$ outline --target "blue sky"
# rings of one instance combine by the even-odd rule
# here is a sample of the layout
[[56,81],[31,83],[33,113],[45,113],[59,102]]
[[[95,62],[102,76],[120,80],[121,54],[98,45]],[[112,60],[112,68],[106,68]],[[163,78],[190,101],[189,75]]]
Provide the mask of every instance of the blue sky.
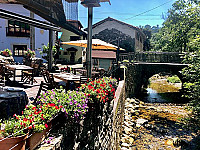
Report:
[[[143,26],[147,24],[154,26],[158,25],[161,26],[164,21],[162,18],[162,14],[166,14],[168,10],[172,7],[172,4],[177,0],[109,0],[111,1],[111,5],[108,4],[110,3],[104,2],[100,3],[102,7],[97,7],[93,8],[93,24],[102,20],[108,17],[111,17],[129,24],[136,26],[142,25]],[[78,7],[79,11],[78,19],[80,20],[85,29],[87,26],[87,8],[83,7],[80,3]],[[151,11],[150,10],[156,7],[159,7],[155,9]],[[146,12],[146,13],[142,14],[140,14],[144,12]],[[150,11],[149,12],[147,12],[146,11]]]

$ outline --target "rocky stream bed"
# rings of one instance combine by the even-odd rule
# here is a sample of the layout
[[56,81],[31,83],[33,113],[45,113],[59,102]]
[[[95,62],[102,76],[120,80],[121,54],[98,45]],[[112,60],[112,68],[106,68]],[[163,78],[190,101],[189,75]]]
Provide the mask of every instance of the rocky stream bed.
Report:
[[121,150],[150,150],[148,149],[155,150],[183,150],[181,149],[190,150],[200,150],[199,133],[195,132],[183,127],[183,123],[181,120],[181,118],[185,117],[191,112],[184,110],[185,104],[158,103],[145,103],[136,99],[127,98],[125,104],[124,124],[122,126],[123,131],[122,131],[120,147]]

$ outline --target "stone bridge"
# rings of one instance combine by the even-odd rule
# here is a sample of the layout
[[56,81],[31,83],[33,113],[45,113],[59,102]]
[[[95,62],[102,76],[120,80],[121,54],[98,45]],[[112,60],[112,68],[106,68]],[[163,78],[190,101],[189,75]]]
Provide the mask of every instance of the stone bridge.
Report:
[[127,66],[126,73],[126,86],[127,96],[131,97],[141,93],[142,89],[148,86],[148,79],[152,77],[153,75],[164,72],[169,73],[173,75],[177,75],[183,83],[185,82],[180,72],[183,68],[188,66],[188,64],[184,64],[182,63],[182,59],[183,53],[165,52],[164,53],[158,52],[142,52],[138,53],[134,53],[124,54],[120,55],[119,61],[126,63],[126,68]]

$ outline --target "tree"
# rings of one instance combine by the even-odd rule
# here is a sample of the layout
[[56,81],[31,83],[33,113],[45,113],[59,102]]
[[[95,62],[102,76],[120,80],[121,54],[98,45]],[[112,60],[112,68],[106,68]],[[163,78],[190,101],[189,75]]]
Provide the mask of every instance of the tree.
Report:
[[195,51],[192,53],[188,53],[185,57],[184,61],[185,63],[189,63],[190,65],[182,70],[182,73],[186,81],[183,86],[184,86],[185,92],[184,97],[188,98],[191,100],[189,109],[190,108],[192,111],[192,112],[189,117],[190,118],[186,118],[190,121],[188,122],[191,123],[195,126],[200,129],[200,89],[200,36],[196,36],[196,38],[190,41],[192,42],[189,43],[189,47]]
[[[42,56],[42,58],[45,58],[43,59],[48,60],[49,56],[49,42],[46,47],[46,45],[43,45],[42,48],[43,49],[40,53]],[[53,57],[56,55],[57,51],[56,47],[54,45],[52,48]],[[53,59],[53,61],[54,61],[54,60]]]
[[200,18],[199,14],[200,10],[200,2],[195,1],[191,0],[179,0],[174,3],[172,8],[168,11],[168,17],[164,23],[163,22],[163,26],[160,30],[159,33],[154,35],[151,40],[153,47],[154,50],[158,50],[159,47],[161,51],[186,52],[191,51],[194,49],[189,49],[189,44],[194,37],[199,34],[200,28]]

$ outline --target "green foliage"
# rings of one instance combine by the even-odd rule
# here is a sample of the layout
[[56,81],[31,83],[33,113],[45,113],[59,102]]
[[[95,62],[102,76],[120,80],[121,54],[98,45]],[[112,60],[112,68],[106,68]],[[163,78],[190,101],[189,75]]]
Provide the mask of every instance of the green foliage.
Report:
[[[48,60],[49,56],[49,42],[46,47],[46,45],[43,45],[42,49],[44,49],[39,53],[44,56],[41,56],[46,60]],[[52,53],[53,57],[56,55],[57,51],[56,46],[53,46],[52,49]]]
[[[200,129],[200,115],[199,117],[200,111],[200,47],[199,50],[193,53],[187,54],[184,61],[187,63],[190,63],[190,65],[182,70],[182,75],[183,73],[184,78],[187,82],[184,83],[185,94],[183,96],[191,100],[190,104],[189,105],[189,110],[190,108],[192,112],[189,117],[188,119],[187,117],[187,123],[193,124],[195,127]],[[196,49],[198,47],[197,45]],[[196,41],[195,39],[194,41]],[[200,45],[200,42],[199,43]]]
[[28,48],[28,49],[29,50],[25,51],[24,56],[27,57],[33,57],[37,54],[34,53],[36,52]]
[[167,80],[167,82],[174,83],[181,83],[181,81],[178,76],[171,76],[173,77],[168,77]]
[[160,31],[152,36],[151,41],[153,48],[151,49],[158,51],[163,51],[182,52],[190,52],[195,50],[192,47],[191,43],[195,37],[200,35],[200,18],[199,14],[200,10],[200,4],[197,2],[190,0],[179,0],[174,3],[172,8],[168,11],[168,17],[165,21],[162,28],[161,27]]

